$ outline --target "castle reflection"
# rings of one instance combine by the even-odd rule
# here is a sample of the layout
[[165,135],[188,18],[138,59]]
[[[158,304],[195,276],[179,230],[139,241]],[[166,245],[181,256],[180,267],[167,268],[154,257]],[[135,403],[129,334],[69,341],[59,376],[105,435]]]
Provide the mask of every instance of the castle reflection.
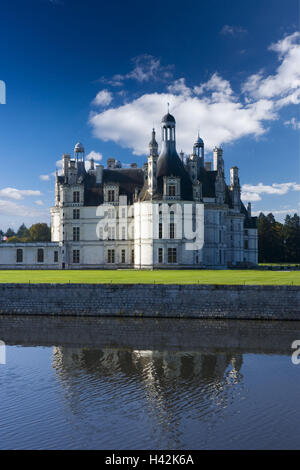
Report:
[[122,409],[126,408],[126,403],[130,407],[133,400],[145,400],[145,413],[151,413],[151,419],[155,421],[161,432],[166,432],[173,438],[173,444],[180,441],[179,423],[184,419],[197,416],[197,419],[211,419],[212,415],[216,416],[216,409],[224,410],[234,399],[235,395],[240,395],[243,388],[243,377],[241,373],[243,358],[241,354],[234,355],[224,352],[181,351],[179,352],[169,351],[116,349],[94,349],[63,347],[55,347],[53,355],[53,366],[62,384],[67,392],[69,405],[73,408],[73,412],[82,407],[82,401],[86,400],[87,388],[85,384],[89,383],[91,397],[98,393],[102,395],[99,406],[103,406],[103,401],[109,406],[104,396],[108,387],[110,395],[114,391],[114,403],[119,398],[119,404]]

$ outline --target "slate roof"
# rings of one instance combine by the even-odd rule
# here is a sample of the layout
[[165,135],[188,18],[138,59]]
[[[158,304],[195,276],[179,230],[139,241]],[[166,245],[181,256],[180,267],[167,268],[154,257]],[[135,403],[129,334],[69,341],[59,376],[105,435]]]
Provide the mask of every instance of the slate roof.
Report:
[[[127,196],[129,205],[133,203],[136,191],[137,191],[140,202],[153,199],[161,199],[163,191],[163,176],[173,176],[181,178],[181,194],[183,200],[193,200],[193,193],[191,180],[184,165],[176,153],[176,156],[167,153],[160,156],[158,160],[157,171],[157,192],[151,197],[148,191],[148,184],[145,178],[143,169],[137,168],[129,168],[103,169],[103,183],[116,183],[119,187],[119,194]],[[98,206],[104,202],[103,185],[96,184],[96,175],[88,173],[83,174],[82,171],[78,179],[83,181],[84,185],[84,197],[86,206]],[[215,186],[217,171],[208,171],[201,167],[198,173],[198,179],[202,184],[202,194],[204,198],[215,198]],[[244,224],[245,228],[257,228],[257,217],[249,217],[247,210],[241,201],[241,213],[245,215],[245,220]],[[225,203],[231,208],[233,207],[229,188],[226,184],[225,197]],[[66,182],[64,176],[58,176],[58,182],[62,184]]]
[[[119,195],[126,195],[130,204],[133,202],[136,189],[140,191],[144,184],[144,172],[142,169],[134,168],[120,168],[116,169],[103,169],[103,183],[116,183],[119,187]],[[104,202],[103,185],[96,184],[96,175],[94,174],[86,173],[83,179],[84,187],[84,200],[86,206],[96,206]],[[64,177],[59,175],[58,180],[60,183],[64,183]]]
[[175,119],[174,116],[173,116],[169,113],[168,113],[163,117],[161,122],[163,123],[170,122],[175,123]]

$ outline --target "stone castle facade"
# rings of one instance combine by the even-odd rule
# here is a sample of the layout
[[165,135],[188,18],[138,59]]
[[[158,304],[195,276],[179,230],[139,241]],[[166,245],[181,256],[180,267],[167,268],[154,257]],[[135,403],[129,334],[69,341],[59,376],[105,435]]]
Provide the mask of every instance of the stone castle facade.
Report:
[[0,267],[79,269],[84,268],[107,269],[124,268],[147,269],[198,269],[203,268],[222,269],[238,265],[256,265],[258,260],[257,233],[257,219],[251,216],[251,205],[246,209],[242,201],[238,167],[230,169],[230,185],[226,183],[222,148],[215,148],[213,152],[213,167],[204,158],[204,142],[198,135],[191,156],[178,155],[176,149],[176,125],[174,117],[169,113],[163,117],[161,124],[162,137],[160,154],[154,129],[149,146],[148,162],[141,168],[134,164],[125,168],[113,158],[108,159],[107,169],[91,160],[90,169],[86,171],[84,147],[79,142],[74,148],[74,158],[64,153],[62,174],[56,176],[55,191],[55,205],[51,209],[51,224],[52,242],[47,244],[0,244]]

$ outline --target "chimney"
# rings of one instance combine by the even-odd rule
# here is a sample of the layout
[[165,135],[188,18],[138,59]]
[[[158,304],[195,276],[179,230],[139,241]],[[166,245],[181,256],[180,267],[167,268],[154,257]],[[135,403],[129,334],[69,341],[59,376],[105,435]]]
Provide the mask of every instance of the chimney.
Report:
[[96,183],[98,184],[102,184],[103,180],[103,174],[104,166],[102,165],[96,165]]
[[70,159],[70,154],[63,154],[62,158],[63,162],[63,170],[64,176],[68,176],[67,175]]
[[252,213],[252,209],[251,202],[249,202],[248,205],[247,209],[248,215],[249,219],[250,218]]
[[107,168],[112,169],[114,169],[116,165],[116,160],[113,158],[109,158],[107,161]]
[[219,169],[224,170],[223,152],[222,148],[218,148],[216,146],[213,152],[214,167],[214,171],[218,171]]
[[231,186],[235,187],[233,186],[239,187],[239,169],[235,166],[230,169],[230,176]]

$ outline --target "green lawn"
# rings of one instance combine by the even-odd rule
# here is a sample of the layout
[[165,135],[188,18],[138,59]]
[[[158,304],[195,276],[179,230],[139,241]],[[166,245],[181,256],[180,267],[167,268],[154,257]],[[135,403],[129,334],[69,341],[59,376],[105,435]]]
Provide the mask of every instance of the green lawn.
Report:
[[279,285],[300,285],[300,271],[293,271],[289,272],[279,271],[231,270],[220,271],[206,270],[190,270],[148,271],[122,270],[111,271],[105,270],[73,270],[69,271],[53,270],[0,270],[0,283],[69,283],[122,283],[126,284],[143,283],[160,283],[169,284],[173,283],[186,284],[216,284]]

